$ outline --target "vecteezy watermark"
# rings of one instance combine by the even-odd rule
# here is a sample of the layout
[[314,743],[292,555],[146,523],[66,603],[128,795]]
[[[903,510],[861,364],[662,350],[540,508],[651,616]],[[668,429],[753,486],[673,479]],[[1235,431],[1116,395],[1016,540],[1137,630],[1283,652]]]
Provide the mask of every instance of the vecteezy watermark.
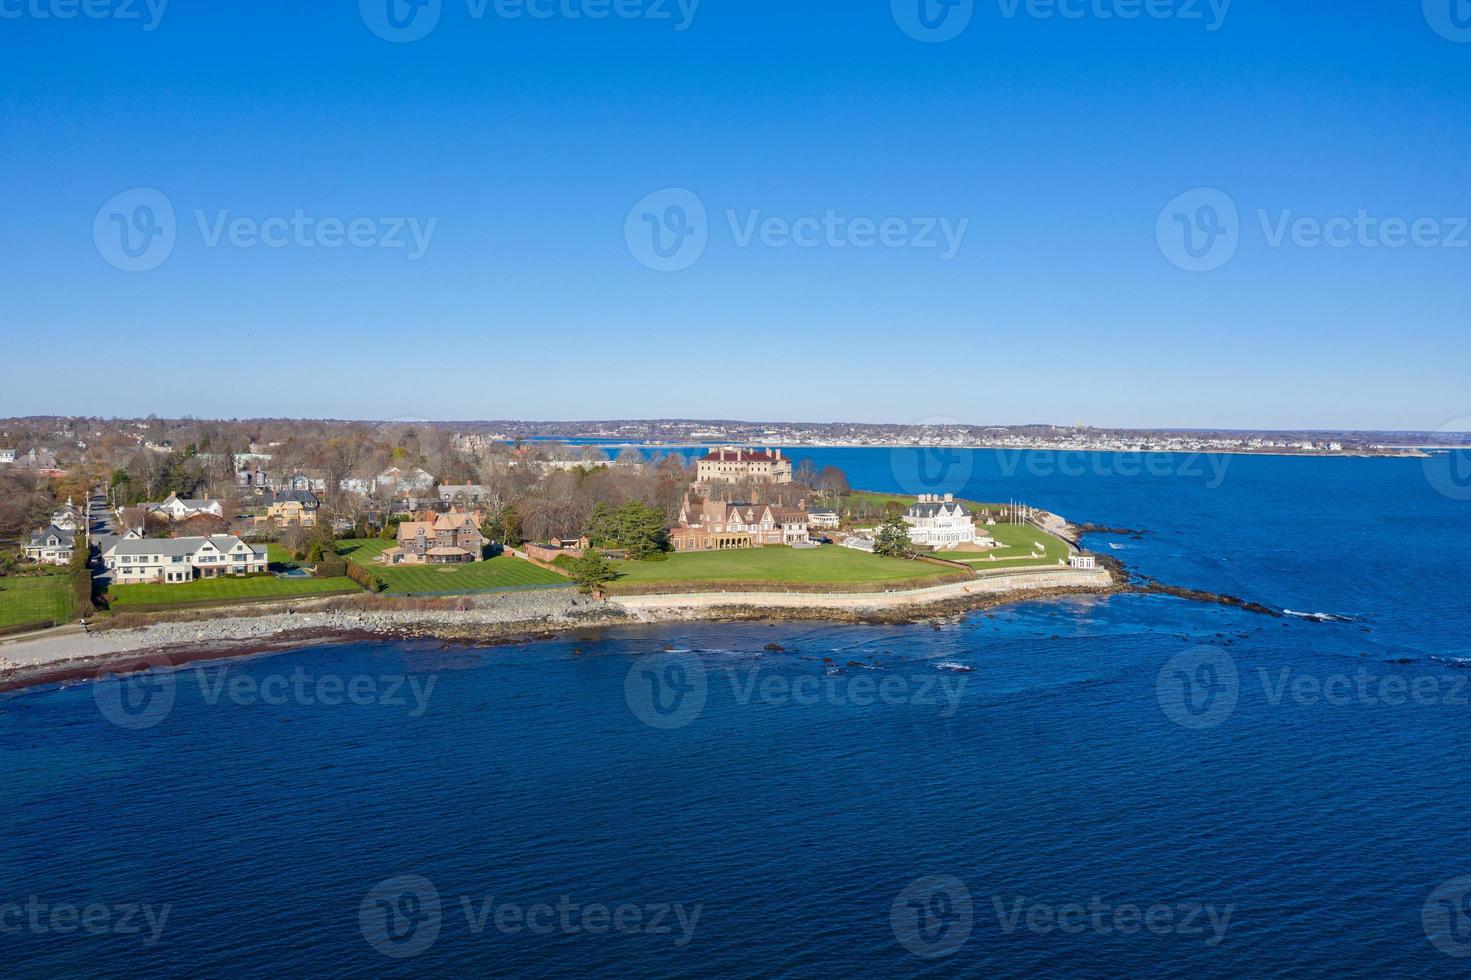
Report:
[[109,20],[139,23],[145,32],[157,30],[170,0],[0,0],[0,20],[18,20],[22,19],[70,21],[80,18],[96,21]]
[[890,0],[892,16],[899,27],[912,38],[927,43],[939,43],[951,40],[960,35],[969,25],[974,13],[974,0]]
[[149,903],[49,903],[32,894],[24,903],[0,901],[0,935],[14,935],[28,933],[37,935],[142,936],[142,946],[155,946],[163,934],[172,906],[166,903],[156,906]]
[[162,192],[152,188],[136,188],[117,194],[104,203],[95,216],[93,224],[93,240],[101,257],[116,268],[126,272],[143,272],[156,268],[169,258],[176,244],[177,224],[173,204]]
[[[1399,250],[1407,248],[1458,250],[1471,249],[1471,216],[1383,216],[1362,208],[1349,215],[1317,216],[1299,215],[1292,209],[1257,209],[1254,214],[1264,243],[1268,248]],[[1222,190],[1204,187],[1179,195],[1162,210],[1156,223],[1156,238],[1162,254],[1175,266],[1190,272],[1209,272],[1221,268],[1233,259],[1245,234],[1236,201]]]
[[1239,214],[1234,201],[1223,191],[1213,188],[1201,188],[1182,193],[1167,204],[1159,214],[1156,224],[1156,240],[1163,255],[1177,267],[1190,272],[1208,272],[1221,268],[1233,258],[1239,246],[1241,231]]
[[1225,650],[1215,647],[1197,647],[1172,657],[1161,669],[1156,678],[1156,698],[1165,716],[1182,727],[1193,730],[1213,728],[1224,722],[1235,710],[1240,690],[1239,677],[1234,660]]
[[[426,254],[440,219],[411,216],[318,216],[298,208],[288,215],[258,217],[233,215],[229,209],[193,210],[193,219],[202,245],[210,250],[226,246],[239,249],[361,249],[405,250],[408,261],[417,261]],[[125,272],[145,272],[161,266],[174,252],[179,233],[174,206],[166,195],[154,188],[135,188],[113,196],[98,210],[93,223],[93,239],[100,256],[111,265]]]
[[904,435],[910,444],[891,448],[889,461],[892,475],[904,493],[915,495],[963,492],[974,471],[974,451],[953,444],[959,437],[952,434],[963,424],[957,419],[945,416],[931,416],[918,420],[906,429]]
[[[1447,498],[1458,501],[1471,501],[1471,442],[1464,445],[1435,449],[1422,460],[1422,467],[1428,481],[1435,490]],[[1436,430],[1440,434],[1453,434],[1461,436],[1471,432],[1471,415],[1450,421]]]
[[[1233,0],[995,0],[1001,18],[1009,21],[1023,18],[1040,21],[1073,21],[1092,20],[1101,21],[1170,20],[1202,23],[1207,32],[1217,32],[1224,24]],[[892,16],[900,28],[911,37],[924,43],[939,43],[954,39],[966,30],[974,17],[974,0],[890,0]]]
[[1426,936],[1434,947],[1448,956],[1456,958],[1471,958],[1471,875],[1464,875],[1443,882],[1429,894],[1422,908],[1422,926]]
[[[685,948],[693,939],[704,904],[675,902],[581,902],[562,894],[553,901],[507,901],[492,894],[459,896],[451,903],[444,902],[434,884],[421,875],[404,875],[386,879],[370,889],[359,904],[359,926],[365,940],[374,950],[391,959],[408,959],[431,949],[444,928],[462,928],[472,936],[527,934],[541,936],[665,936],[677,948]],[[451,921],[451,910],[460,913]]]
[[950,875],[928,875],[912,881],[895,897],[890,907],[890,924],[894,934],[902,946],[915,955],[928,959],[940,958],[958,950],[968,941],[974,925],[974,911],[971,893],[962,881]]
[[[502,20],[565,21],[639,20],[670,24],[675,32],[685,32],[692,24],[701,0],[464,0],[467,20],[478,22],[491,17]],[[444,0],[359,0],[359,12],[364,23],[373,34],[392,43],[408,43],[426,38],[440,24],[444,9]]]
[[[758,664],[745,669],[732,668],[720,671],[729,681],[733,702],[744,707],[757,704],[775,708],[826,705],[866,708],[878,705],[932,706],[938,708],[940,718],[954,717],[968,684],[968,675],[929,670],[906,673],[858,668],[851,674],[834,667],[823,674],[779,672]],[[625,676],[624,697],[633,715],[651,727],[668,730],[686,727],[702,716],[710,685],[710,673],[696,653],[652,653],[636,659]]]
[[1456,43],[1471,43],[1471,0],[1421,0],[1426,21],[1435,32],[1444,38]]
[[1087,903],[1075,902],[1052,904],[1020,896],[992,895],[991,902],[1003,935],[1012,935],[1022,930],[1037,935],[1048,935],[1054,932],[1070,935],[1131,935],[1143,932],[1158,936],[1202,937],[1205,947],[1214,948],[1224,941],[1235,908],[1234,903],[1222,906],[1192,900],[1188,901],[1114,904],[1095,894]]
[[340,706],[406,708],[407,718],[416,719],[425,714],[438,676],[312,674],[297,666],[289,674],[273,673],[260,677],[224,666],[192,669],[182,675],[164,658],[156,657],[147,660],[148,670],[117,676],[104,671],[93,685],[94,699],[102,715],[114,724],[133,731],[153,728],[169,717],[184,679],[192,678],[205,705],[265,706],[336,707]]
[[[950,261],[960,252],[971,219],[923,216],[852,216],[828,207],[819,214],[792,216],[766,215],[759,209],[724,209],[724,227],[734,248],[866,250],[871,249],[934,251],[940,261]],[[629,252],[638,262],[655,271],[672,272],[689,268],[702,257],[714,229],[703,201],[690,189],[673,187],[656,191],[638,200],[625,216],[624,237]]]
[[1189,480],[1203,480],[1207,489],[1218,489],[1224,482],[1232,460],[1229,454],[1192,452],[1186,453],[1117,451],[1049,450],[1013,450],[997,449],[996,453],[1001,476],[1012,477],[1020,470],[1032,476],[1047,478],[1055,476],[1072,477],[1088,476],[1133,478],[1145,475],[1162,478],[1177,477]]

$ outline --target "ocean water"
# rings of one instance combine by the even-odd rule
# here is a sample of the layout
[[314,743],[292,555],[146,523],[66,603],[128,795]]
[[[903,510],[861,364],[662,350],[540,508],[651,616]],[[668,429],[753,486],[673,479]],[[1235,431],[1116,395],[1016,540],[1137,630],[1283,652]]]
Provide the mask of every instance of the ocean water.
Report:
[[954,619],[899,627],[680,624],[581,631],[540,643],[468,649],[428,642],[331,645],[0,699],[0,970],[18,976],[532,975],[537,976],[1464,976],[1471,965],[1471,590],[1466,560],[1471,503],[1435,460],[1149,457],[978,453],[949,457],[877,450],[810,450],[817,463],[843,465],[855,486],[1024,500],[1075,519],[1145,531],[1093,536],[1087,543],[1162,581],[1235,594],[1300,614],[1276,618],[1154,595],[1028,603]]

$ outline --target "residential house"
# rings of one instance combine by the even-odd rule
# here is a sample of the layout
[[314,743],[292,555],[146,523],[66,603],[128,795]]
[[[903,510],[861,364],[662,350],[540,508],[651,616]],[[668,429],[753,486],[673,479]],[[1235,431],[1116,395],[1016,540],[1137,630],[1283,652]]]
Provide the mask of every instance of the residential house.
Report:
[[327,481],[323,476],[296,472],[281,481],[277,489],[293,491],[311,491],[319,493],[326,493]]
[[167,499],[159,503],[145,503],[140,505],[147,514],[160,516],[172,521],[180,521],[199,515],[205,515],[223,518],[224,514],[222,505],[219,500],[212,500],[207,497],[197,499],[181,498],[172,492]]
[[339,480],[339,490],[360,497],[365,497],[371,494],[373,487],[373,479],[358,477],[349,477]]
[[72,559],[75,547],[76,535],[75,529],[69,530],[63,529],[53,524],[30,538],[25,547],[25,555],[28,560],[55,565],[67,565]]
[[53,514],[51,522],[52,526],[68,532],[73,532],[83,527],[86,518],[74,505],[72,499],[68,498],[65,507]]
[[468,484],[470,485],[440,485],[437,489],[437,494],[441,503],[462,508],[471,506],[483,502],[489,494],[487,488],[482,485]]
[[315,527],[317,523],[317,513],[320,507],[320,500],[311,490],[283,490],[265,497],[266,511],[255,518],[257,526],[271,525],[281,530],[292,526],[307,527]]
[[721,447],[710,451],[697,461],[697,482],[701,484],[742,482],[788,484],[792,482],[792,465],[790,459],[783,458],[781,449],[751,450],[735,447]]
[[63,472],[58,467],[57,457],[51,451],[41,448],[33,448],[25,453],[17,453],[13,450],[5,451],[12,454],[9,462],[17,468],[34,470],[46,475],[58,475]]
[[416,467],[407,471],[395,466],[386,469],[375,477],[375,489],[394,495],[418,495],[431,493],[435,484],[433,476],[421,468]]
[[820,530],[834,530],[839,527],[840,519],[836,511],[828,509],[812,509],[807,512],[809,528]]
[[396,546],[386,549],[378,556],[377,561],[391,565],[422,564],[447,564],[479,561],[489,540],[480,532],[481,514],[474,512],[450,511],[449,513],[436,515],[430,520],[402,522],[399,526]]
[[270,569],[266,547],[254,548],[233,535],[213,535],[208,537],[157,538],[126,538],[115,541],[102,554],[103,565],[111,572],[114,582],[120,584],[157,582],[177,583],[206,578],[262,573]]
[[938,548],[947,548],[962,544],[971,544],[977,541],[973,516],[963,504],[955,501],[952,494],[947,493],[942,496],[932,494],[920,495],[917,502],[905,511],[903,518],[909,529],[910,540],[916,545]]
[[6,449],[0,448],[0,464],[11,464],[15,463],[17,456],[16,450],[12,448]]

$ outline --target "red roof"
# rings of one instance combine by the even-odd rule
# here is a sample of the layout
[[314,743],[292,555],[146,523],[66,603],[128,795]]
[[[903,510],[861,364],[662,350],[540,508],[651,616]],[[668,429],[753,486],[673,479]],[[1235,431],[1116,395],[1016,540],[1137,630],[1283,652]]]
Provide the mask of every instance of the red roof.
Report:
[[734,462],[777,462],[777,457],[770,452],[758,450],[725,450],[723,454],[721,450],[712,450],[703,457],[703,461],[723,461]]

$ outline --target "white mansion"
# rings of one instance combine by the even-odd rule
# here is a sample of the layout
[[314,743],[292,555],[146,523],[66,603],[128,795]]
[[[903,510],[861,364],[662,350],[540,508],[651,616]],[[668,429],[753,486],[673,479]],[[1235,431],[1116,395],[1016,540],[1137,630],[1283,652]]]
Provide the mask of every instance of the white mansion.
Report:
[[119,584],[150,582],[178,583],[204,578],[263,573],[269,570],[268,554],[264,547],[254,548],[232,535],[213,535],[208,537],[154,538],[120,538],[110,544],[101,554],[102,562]]
[[953,494],[942,495],[920,495],[917,503],[909,507],[904,514],[904,520],[909,526],[910,539],[915,545],[941,548],[962,544],[974,543],[976,539],[974,520],[968,509],[961,503],[954,501]]

